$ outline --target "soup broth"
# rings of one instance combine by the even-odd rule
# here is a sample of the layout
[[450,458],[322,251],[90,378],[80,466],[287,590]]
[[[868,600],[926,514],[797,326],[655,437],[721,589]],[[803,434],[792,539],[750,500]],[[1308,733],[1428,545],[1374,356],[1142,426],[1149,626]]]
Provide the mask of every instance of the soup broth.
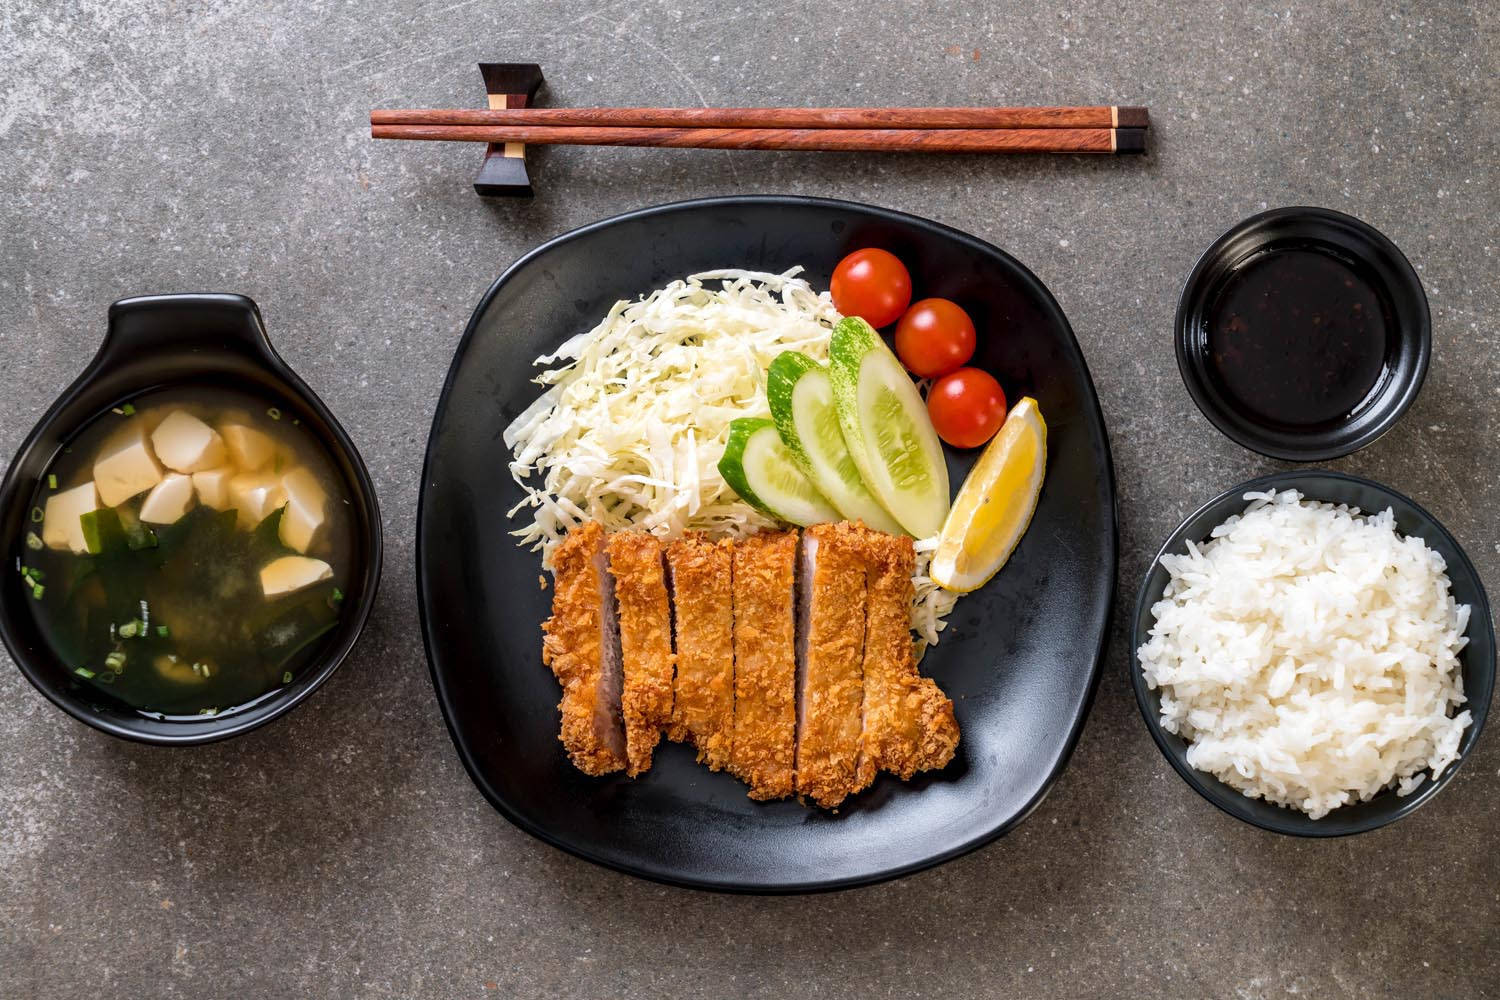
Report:
[[212,714],[245,704],[290,681],[315,658],[339,619],[351,564],[352,528],[345,485],[319,441],[299,422],[259,397],[219,387],[166,389],[140,397],[94,420],[57,456],[34,496],[20,568],[39,630],[76,681],[144,713],[167,717]]

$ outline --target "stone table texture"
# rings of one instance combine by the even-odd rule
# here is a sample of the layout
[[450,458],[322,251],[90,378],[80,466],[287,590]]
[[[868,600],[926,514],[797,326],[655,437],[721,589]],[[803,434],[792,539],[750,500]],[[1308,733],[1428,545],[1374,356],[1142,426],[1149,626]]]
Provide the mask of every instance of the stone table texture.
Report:
[[[672,2],[12,0],[0,20],[0,457],[8,461],[32,422],[99,345],[109,301],[129,294],[189,290],[241,291],[259,302],[277,347],[341,418],[366,457],[383,502],[387,568],[373,619],[352,659],[312,700],[283,720],[232,742],[177,752],[122,743],[65,718],[6,665],[0,683],[0,997],[1234,997],[1483,997],[1500,995],[1500,734],[1488,733],[1447,792],[1396,826],[1352,839],[1313,843],[1261,833],[1215,811],[1171,772],[1146,733],[1128,686],[1126,621],[1149,556],[1184,515],[1228,484],[1281,467],[1220,437],[1189,401],[1173,361],[1170,327],[1181,283],[1200,252],[1232,222],[1269,206],[1314,203],[1353,213],[1383,229],[1411,257],[1432,301],[1434,354],[1425,390],[1389,436],[1336,466],[1413,494],[1455,533],[1492,586],[1500,582],[1498,288],[1500,8],[1491,3],[968,2]],[[463,773],[435,704],[418,635],[412,541],[422,449],[448,363],[473,304],[502,268],[545,238],[627,209],[690,197],[755,191],[827,195],[902,209],[970,231],[1010,251],[1049,284],[1074,325],[1097,382],[1115,453],[1121,516],[1120,597],[1096,703],[1071,765],[1038,811],[1004,840],[938,869],[874,888],[803,898],[732,897],[660,887],[574,860],[512,828],[488,806]],[[365,116],[372,107],[478,105],[477,60],[541,62],[554,104],[630,105],[1096,103],[1149,104],[1154,142],[1143,159],[983,158],[558,148],[536,156],[537,198],[483,203],[470,190],[479,147],[371,142]]]

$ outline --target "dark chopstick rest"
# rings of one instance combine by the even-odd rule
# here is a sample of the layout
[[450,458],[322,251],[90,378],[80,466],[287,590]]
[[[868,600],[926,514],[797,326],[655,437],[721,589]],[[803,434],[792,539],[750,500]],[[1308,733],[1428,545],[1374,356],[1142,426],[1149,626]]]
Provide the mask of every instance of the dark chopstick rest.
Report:
[[[485,197],[531,197],[533,192],[527,169],[524,144],[491,143],[486,150],[485,158],[473,183],[476,193]],[[480,63],[479,67],[485,84],[489,107],[493,109],[524,109],[530,107],[544,82],[540,66],[535,64]]]

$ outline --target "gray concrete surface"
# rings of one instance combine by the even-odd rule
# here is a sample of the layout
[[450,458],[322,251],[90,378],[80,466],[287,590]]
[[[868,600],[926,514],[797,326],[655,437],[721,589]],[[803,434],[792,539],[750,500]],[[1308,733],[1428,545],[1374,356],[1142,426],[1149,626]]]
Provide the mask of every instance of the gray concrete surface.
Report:
[[[1123,624],[1150,552],[1186,512],[1227,484],[1276,467],[1222,439],[1194,409],[1176,373],[1169,336],[1177,292],[1196,255],[1228,224],[1267,206],[1310,202],[1352,212],[1380,226],[1413,258],[1431,297],[1436,351],[1425,391],[1392,435],[1338,465],[1415,495],[1455,531],[1492,585],[1500,581],[1497,310],[1497,14],[1493,3],[1195,3],[754,3],[278,2],[15,2],[0,10],[0,457],[8,458],[34,419],[97,347],[109,301],[131,293],[206,289],[244,292],[259,301],[278,347],[343,419],[367,457],[384,505],[388,563],[376,617],[352,661],[308,704],[280,723],[231,743],[180,753],[120,744],[64,718],[5,666],[0,682],[0,997],[780,997],[789,996],[1474,997],[1500,994],[1500,736],[1489,732],[1449,790],[1393,829],[1319,844],[1262,835],[1214,811],[1169,771],[1144,730],[1126,684]],[[730,898],[658,887],[574,861],[511,828],[485,804],[461,770],[436,709],[417,636],[411,541],[422,446],[448,360],[472,305],[502,267],[542,239],[618,211],[677,198],[735,192],[796,192],[865,200],[933,217],[999,243],[1043,277],[1072,319],[1094,371],[1116,449],[1123,536],[1120,607],[1099,697],[1073,763],[1039,811],[1002,842],[934,871],[875,888],[810,898]],[[1145,103],[1154,113],[1153,154],[1141,160],[983,159],[558,149],[539,157],[540,197],[486,205],[470,193],[476,148],[370,142],[364,124],[370,107],[475,104],[481,58],[541,61],[557,104]]]

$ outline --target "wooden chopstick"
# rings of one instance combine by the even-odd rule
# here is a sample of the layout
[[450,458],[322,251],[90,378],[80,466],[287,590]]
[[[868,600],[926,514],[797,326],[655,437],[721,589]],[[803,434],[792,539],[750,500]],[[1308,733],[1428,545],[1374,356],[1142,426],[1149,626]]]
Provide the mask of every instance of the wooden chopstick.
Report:
[[426,109],[376,110],[370,114],[371,125],[460,125],[811,129],[997,129],[1149,127],[1149,116],[1145,107],[1119,106],[1078,106],[1074,107],[922,107],[900,108],[615,108]]
[[1144,153],[1146,128],[982,128],[884,129],[831,128],[693,128],[374,124],[371,129],[372,138],[413,140],[570,145],[592,145],[730,149],[886,152],[1053,153]]

